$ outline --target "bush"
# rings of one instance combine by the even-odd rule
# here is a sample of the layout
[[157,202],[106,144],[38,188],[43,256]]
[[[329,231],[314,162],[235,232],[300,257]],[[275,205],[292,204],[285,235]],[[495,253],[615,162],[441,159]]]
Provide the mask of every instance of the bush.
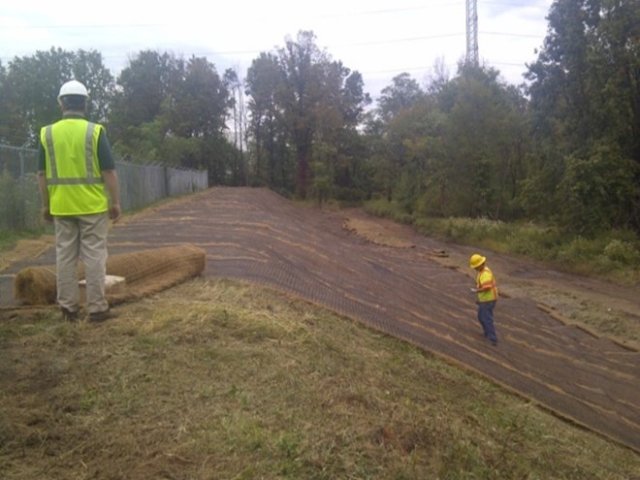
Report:
[[561,232],[555,228],[541,226],[531,223],[511,225],[511,230],[507,238],[508,250],[514,253],[525,255],[541,260],[548,260],[554,258],[558,248],[563,242],[563,238]]
[[577,236],[567,243],[561,246],[558,250],[556,257],[561,263],[581,269],[581,265],[585,265],[598,256],[602,251],[602,245],[598,245],[598,242],[586,238],[582,236]]
[[341,202],[348,204],[360,204],[364,200],[366,196],[366,192],[362,190],[357,188],[339,187],[334,187],[333,191],[333,195],[335,199]]
[[519,254],[534,259],[548,262],[567,270],[583,274],[603,274],[610,278],[627,283],[637,281],[640,276],[640,240],[634,232],[626,230],[615,230],[594,236],[575,236],[558,227],[543,226],[532,223],[508,223],[488,219],[419,217],[403,214],[400,206],[382,199],[366,202],[365,208],[369,213],[390,218],[400,222],[413,224],[418,232],[433,237],[495,251]]
[[618,239],[614,239],[609,242],[604,249],[604,255],[610,260],[618,262],[624,265],[636,265],[640,264],[640,251],[632,243],[624,241]]
[[592,148],[585,157],[570,156],[565,159],[566,169],[563,179],[558,187],[565,201],[558,206],[563,215],[564,222],[573,231],[585,234],[591,234],[628,223],[628,219],[636,209],[632,201],[640,196],[640,190],[635,182],[639,172],[637,163],[623,155],[618,148],[607,144],[601,144]]
[[365,211],[374,215],[386,218],[390,218],[398,222],[406,224],[413,224],[414,220],[413,216],[403,211],[403,210],[396,202],[392,201],[391,202],[385,199],[377,199],[367,202],[364,206]]
[[444,219],[424,218],[420,218],[415,220],[414,224],[419,232],[436,236],[460,243],[472,243],[482,246],[488,247],[487,242],[493,245],[497,245],[496,239],[501,239],[506,238],[510,231],[509,225],[500,221],[496,221],[484,218],[477,219],[465,218],[448,218]]

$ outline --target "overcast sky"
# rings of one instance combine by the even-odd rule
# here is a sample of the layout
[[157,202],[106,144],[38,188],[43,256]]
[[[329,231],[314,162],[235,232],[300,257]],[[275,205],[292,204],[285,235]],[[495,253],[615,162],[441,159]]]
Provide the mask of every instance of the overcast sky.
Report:
[[[67,50],[94,49],[102,53],[107,67],[117,76],[129,59],[141,50],[150,49],[171,52],[178,56],[206,56],[221,74],[227,68],[236,68],[242,78],[257,54],[283,46],[287,36],[294,38],[299,30],[312,30],[316,35],[318,45],[350,69],[360,71],[364,77],[366,90],[376,99],[381,89],[390,84],[393,77],[407,71],[423,86],[433,74],[436,62],[444,62],[451,75],[455,74],[457,62],[464,57],[466,48],[465,0],[326,0],[314,2],[299,0],[255,0],[215,2],[184,0],[168,3],[144,0],[112,0],[108,2],[20,0],[0,0],[0,59],[5,66],[16,56],[29,56],[38,51],[58,47]],[[547,30],[546,16],[553,0],[478,0],[478,39],[480,61],[500,70],[505,81],[515,84],[522,83],[526,65],[536,59],[535,49],[541,47]]]

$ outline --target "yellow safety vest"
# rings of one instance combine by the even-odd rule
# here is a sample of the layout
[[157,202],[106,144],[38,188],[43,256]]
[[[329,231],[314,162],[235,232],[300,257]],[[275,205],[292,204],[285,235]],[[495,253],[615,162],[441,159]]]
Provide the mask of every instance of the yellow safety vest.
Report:
[[81,118],[66,118],[41,129],[40,138],[45,151],[46,178],[50,204],[50,214],[62,216],[96,214],[108,211],[108,198],[106,194],[98,159],[98,140],[103,127]]
[[477,298],[478,302],[483,303],[487,302],[496,301],[498,297],[498,292],[495,279],[492,272],[489,268],[485,266],[476,276],[476,283],[478,289],[482,288],[491,287],[489,290],[482,291],[477,293]]

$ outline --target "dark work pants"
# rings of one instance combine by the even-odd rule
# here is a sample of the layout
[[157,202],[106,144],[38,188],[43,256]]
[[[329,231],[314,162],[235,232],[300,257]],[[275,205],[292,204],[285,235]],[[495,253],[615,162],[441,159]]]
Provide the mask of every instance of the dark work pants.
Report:
[[497,338],[494,326],[493,317],[493,310],[497,301],[493,301],[491,302],[486,302],[478,303],[478,319],[482,327],[483,331],[485,337],[493,343],[497,343]]

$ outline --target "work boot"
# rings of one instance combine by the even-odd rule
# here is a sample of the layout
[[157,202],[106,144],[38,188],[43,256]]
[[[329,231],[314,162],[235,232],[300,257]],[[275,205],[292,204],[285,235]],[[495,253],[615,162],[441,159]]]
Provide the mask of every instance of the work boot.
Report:
[[65,321],[74,322],[78,320],[78,311],[72,311],[64,307],[61,307],[60,310],[62,315],[62,319]]
[[109,309],[106,310],[101,312],[97,312],[91,313],[89,315],[89,322],[94,323],[100,323],[105,321],[109,319],[115,318],[116,315]]

